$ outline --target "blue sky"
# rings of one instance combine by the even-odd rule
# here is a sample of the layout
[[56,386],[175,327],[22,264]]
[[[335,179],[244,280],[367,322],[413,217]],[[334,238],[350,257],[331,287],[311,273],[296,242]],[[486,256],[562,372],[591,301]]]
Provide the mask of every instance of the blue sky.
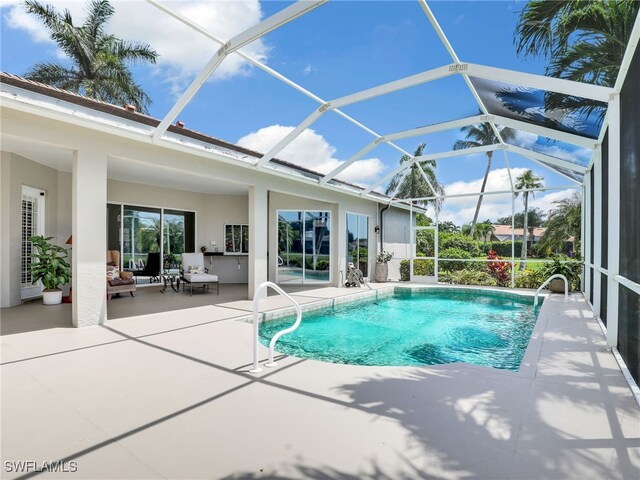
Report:
[[[245,48],[248,53],[324,99],[328,100],[452,62],[417,2],[396,2],[333,1],[273,32]],[[263,152],[317,108],[317,103],[235,56],[229,58],[178,117],[189,127]],[[151,114],[161,119],[218,46],[142,1],[113,1],[116,11],[108,30],[126,39],[147,42],[157,49],[162,56],[157,66],[134,68],[136,77],[153,99]],[[429,4],[461,60],[470,62],[540,74],[544,72],[545,59],[518,59],[513,44],[513,34],[522,2],[506,1],[437,1]],[[478,109],[462,78],[455,76],[344,108],[345,112],[382,134],[474,115]],[[293,146],[278,157],[327,172],[371,141],[373,137],[332,112],[313,125]],[[2,0],[2,71],[23,75],[32,64],[41,61],[64,61],[42,27],[13,0]],[[166,3],[225,40],[290,4],[286,2],[215,2],[188,1]],[[443,160],[438,163],[438,177],[450,193],[477,191],[486,165],[484,154]],[[396,166],[401,154],[385,145],[373,150],[356,168],[345,171],[345,179],[365,185]],[[396,142],[411,153],[422,142],[427,142],[427,152],[446,152],[461,135],[457,130]],[[523,158],[510,154],[514,174],[531,167],[550,186],[566,185],[571,182]],[[470,219],[476,199],[446,202],[443,217],[461,223]],[[496,152],[488,188],[502,189],[509,184],[502,152]],[[494,218],[510,212],[510,196],[486,201],[480,218]],[[569,192],[563,191],[537,195],[536,204],[545,210]],[[70,8],[75,19],[82,20],[83,2],[57,0],[55,6]],[[542,142],[534,137],[523,135],[519,142],[530,145]]]

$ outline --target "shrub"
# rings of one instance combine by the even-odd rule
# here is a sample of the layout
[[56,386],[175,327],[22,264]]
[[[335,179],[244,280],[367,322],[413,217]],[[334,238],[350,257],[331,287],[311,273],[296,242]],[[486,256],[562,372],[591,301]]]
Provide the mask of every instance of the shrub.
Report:
[[571,285],[572,289],[576,290],[580,290],[580,276],[582,272],[582,263],[577,259],[571,259],[565,255],[552,255],[553,261],[544,265],[540,270],[543,281],[552,275],[557,274],[561,274],[565,276]]
[[472,257],[476,257],[482,255],[481,243],[463,234],[449,233],[441,233],[439,236],[439,249],[442,251],[454,248],[460,249],[466,252]]
[[542,283],[544,281],[541,277],[540,271],[531,270],[527,270],[521,271],[517,271],[515,275],[515,288],[528,288],[535,289],[539,287]]
[[[445,261],[441,259],[469,259],[473,257],[465,250],[458,248],[449,248],[439,252],[439,268],[450,272],[463,270],[473,262],[451,261]],[[470,270],[474,268],[471,267]]]
[[439,277],[440,281],[446,283],[462,285],[497,286],[496,280],[488,273],[484,271],[470,270],[464,269],[454,272],[446,273]]
[[492,261],[488,262],[487,267],[488,273],[495,278],[498,285],[504,287],[510,285],[511,277],[511,264],[502,260],[502,257],[497,255],[495,251],[491,250],[486,258],[489,260],[500,260],[498,261]]
[[[414,259],[414,274],[421,276],[434,276],[434,261],[425,259]],[[401,281],[410,281],[410,260],[402,260],[400,263],[400,271]]]
[[[512,251],[511,244],[511,240],[501,241],[489,242],[485,243],[482,247],[484,254],[488,255],[491,250],[495,251],[497,255],[505,257],[511,257]],[[521,251],[522,245],[522,241],[517,239],[514,243],[516,257],[519,257]]]
[[316,270],[329,270],[329,262],[325,260],[318,260],[316,264]]
[[383,250],[378,253],[377,257],[377,261],[382,263],[386,263],[390,261],[393,257],[393,253],[388,251]]

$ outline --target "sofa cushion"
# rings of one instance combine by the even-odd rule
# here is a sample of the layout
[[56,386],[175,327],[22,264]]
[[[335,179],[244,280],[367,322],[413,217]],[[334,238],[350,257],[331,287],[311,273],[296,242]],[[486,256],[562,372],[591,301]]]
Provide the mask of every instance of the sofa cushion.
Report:
[[134,284],[134,280],[132,279],[125,279],[120,278],[116,279],[110,280],[108,282],[110,286],[116,286],[129,285]]
[[201,274],[205,273],[204,270],[205,269],[201,266],[189,266],[186,271],[187,273],[192,274]]
[[182,276],[187,282],[194,283],[207,283],[218,282],[218,278],[217,275],[208,274],[202,273],[198,274],[186,273]]

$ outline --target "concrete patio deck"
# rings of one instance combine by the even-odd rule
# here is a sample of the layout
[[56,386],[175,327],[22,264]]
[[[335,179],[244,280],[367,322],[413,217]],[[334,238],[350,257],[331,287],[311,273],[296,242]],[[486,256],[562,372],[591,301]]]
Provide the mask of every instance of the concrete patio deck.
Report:
[[[251,355],[251,324],[235,321],[249,312],[251,303],[244,300],[112,320],[103,326],[79,329],[53,328],[1,336],[2,478],[41,476],[47,478],[314,478],[318,479],[497,478],[640,478],[640,412],[612,354],[605,349],[604,337],[581,294],[574,294],[566,304],[560,295],[546,300],[519,373],[459,364],[418,367],[369,367],[331,364],[288,357],[280,359],[278,367],[254,376],[248,372]],[[39,466],[46,461],[75,462],[76,473],[7,472],[7,466],[31,460]],[[344,289],[324,288],[297,292],[296,298],[307,303],[355,292]],[[270,297],[262,302],[262,309],[273,310],[284,306],[280,297]]]

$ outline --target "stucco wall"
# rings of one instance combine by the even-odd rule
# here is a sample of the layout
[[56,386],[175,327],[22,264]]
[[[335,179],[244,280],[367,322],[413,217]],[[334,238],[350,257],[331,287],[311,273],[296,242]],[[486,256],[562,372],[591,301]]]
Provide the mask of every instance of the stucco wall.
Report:
[[276,263],[271,260],[277,258],[277,210],[327,210],[331,212],[331,253],[332,257],[331,268],[331,284],[337,286],[341,284],[346,264],[347,241],[346,232],[346,212],[369,216],[370,262],[374,259],[377,252],[377,237],[374,229],[377,223],[377,204],[373,202],[354,198],[342,198],[339,203],[310,199],[299,196],[271,191],[269,197],[269,277],[272,281],[276,281]]
[[[67,238],[58,228],[59,224],[58,171],[12,153],[2,152],[0,163],[1,167],[2,205],[1,209],[2,225],[1,263],[0,276],[0,306],[5,307],[16,305],[21,302],[21,286],[20,282],[21,256],[21,206],[22,184],[45,191],[45,228],[44,235],[56,237],[53,241],[63,246]],[[66,208],[70,211],[70,200]]]
[[389,263],[389,280],[400,280],[400,261],[410,258],[410,240],[411,228],[409,222],[410,212],[402,209],[392,207],[384,212],[383,225],[383,246],[384,250],[391,252],[395,255]]
[[[218,195],[192,192],[143,184],[113,180],[108,180],[107,187],[108,202],[113,203],[168,208],[172,209],[196,211],[196,233],[195,238],[196,249],[205,244],[211,252],[216,248],[210,245],[210,241],[215,241],[219,250],[223,251],[224,229],[224,223],[248,223],[248,201],[246,195]],[[222,283],[247,283],[247,257],[224,257],[209,258],[208,266],[214,274],[218,275]]]

